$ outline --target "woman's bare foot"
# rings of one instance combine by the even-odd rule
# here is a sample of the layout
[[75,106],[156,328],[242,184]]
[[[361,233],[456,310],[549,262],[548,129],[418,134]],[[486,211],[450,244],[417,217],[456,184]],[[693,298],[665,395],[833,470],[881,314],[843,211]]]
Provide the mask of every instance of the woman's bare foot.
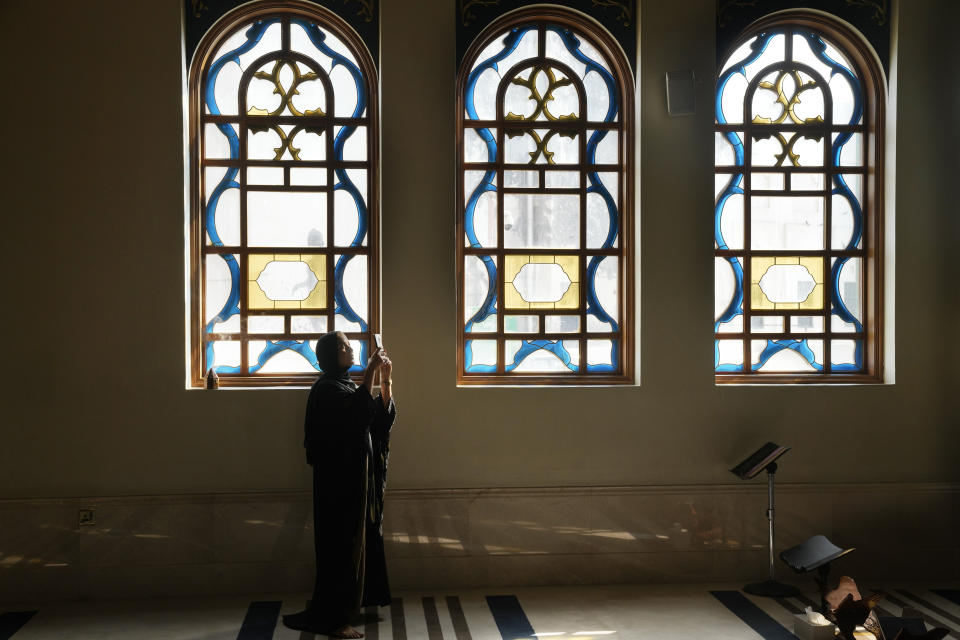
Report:
[[325,634],[332,638],[343,639],[356,639],[363,638],[364,634],[358,631],[348,624]]

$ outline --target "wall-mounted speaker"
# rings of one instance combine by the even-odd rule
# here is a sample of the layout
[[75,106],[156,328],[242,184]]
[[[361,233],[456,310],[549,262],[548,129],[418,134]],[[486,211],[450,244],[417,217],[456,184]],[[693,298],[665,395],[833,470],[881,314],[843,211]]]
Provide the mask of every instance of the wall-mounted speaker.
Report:
[[695,113],[696,106],[695,95],[695,76],[693,70],[667,71],[666,78],[667,110],[670,116],[691,115]]

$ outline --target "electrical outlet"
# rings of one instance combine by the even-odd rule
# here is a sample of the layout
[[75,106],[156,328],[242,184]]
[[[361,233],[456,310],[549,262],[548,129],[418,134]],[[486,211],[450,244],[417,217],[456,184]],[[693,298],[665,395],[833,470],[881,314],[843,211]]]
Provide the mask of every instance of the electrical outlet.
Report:
[[91,526],[95,525],[95,510],[91,508],[89,509],[80,509],[78,513],[78,526]]

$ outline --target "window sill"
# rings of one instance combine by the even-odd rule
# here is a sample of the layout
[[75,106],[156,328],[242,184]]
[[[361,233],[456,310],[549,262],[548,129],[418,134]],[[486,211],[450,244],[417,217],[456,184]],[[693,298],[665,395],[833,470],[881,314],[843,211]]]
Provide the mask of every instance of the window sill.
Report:
[[715,376],[715,386],[812,386],[880,386],[890,384],[884,381],[882,377],[868,374],[800,375],[768,374],[735,374],[733,375]]

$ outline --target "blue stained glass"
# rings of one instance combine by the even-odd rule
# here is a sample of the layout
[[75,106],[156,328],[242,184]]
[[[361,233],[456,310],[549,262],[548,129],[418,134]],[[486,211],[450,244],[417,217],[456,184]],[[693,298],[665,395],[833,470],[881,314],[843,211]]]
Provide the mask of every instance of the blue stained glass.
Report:
[[250,368],[250,373],[255,373],[261,369],[271,357],[285,350],[289,350],[301,355],[315,368],[319,370],[315,353],[313,348],[308,341],[296,341],[288,340],[272,341],[268,340],[263,350],[259,355],[255,364],[251,363]]
[[718,371],[731,372],[742,372],[744,359],[744,340],[740,339],[733,339],[729,340],[715,340],[715,366]]
[[[856,126],[861,124],[864,114],[864,87],[851,66],[817,33],[796,26],[766,29],[737,50],[718,77],[714,109],[718,131],[732,146],[735,166],[744,169],[732,172],[717,197],[714,213],[715,246],[718,251],[730,251],[720,222],[733,196],[744,194],[747,174],[745,144],[751,135],[756,140],[770,138],[777,124],[789,118],[787,124],[800,127],[810,124],[821,128],[839,125]],[[852,217],[852,228],[844,251],[858,251],[863,235],[863,210],[859,199],[841,173],[841,155],[847,142],[860,140],[852,128],[836,132],[830,149],[831,195],[841,198],[848,204]],[[862,340],[857,340],[852,362],[832,363],[818,362],[807,340],[798,336],[767,340],[758,360],[751,365],[751,371],[758,371],[776,354],[788,349],[797,353],[817,372],[858,371],[863,369]],[[825,283],[830,304],[829,313],[851,325],[854,332],[863,332],[864,326],[847,306],[841,291],[841,272],[852,257],[840,256],[832,261],[830,276]],[[740,262],[743,256],[717,256],[728,261],[733,271],[735,283],[728,304],[715,320],[715,331],[744,312],[745,298],[744,272]],[[780,92],[775,102],[783,110],[778,116],[751,116],[752,105],[746,102],[759,90]],[[801,93],[810,88],[825,93],[821,115],[801,119],[794,111]],[[851,103],[848,117],[845,102],[842,112],[846,120],[833,121],[835,87],[844,87],[843,94],[849,89]],[[792,142],[780,137],[783,154],[777,154],[778,166],[785,166],[789,172],[800,165],[791,153]],[[715,342],[715,371],[719,373],[743,372],[743,365],[720,362],[719,338]],[[728,130],[725,103],[738,128],[754,129],[744,134]],[[751,246],[743,251],[747,256],[751,249],[777,250],[774,245],[767,246],[754,235]],[[781,82],[790,75],[793,88],[783,92]],[[785,314],[789,306],[764,302],[763,310],[784,307]],[[742,76],[747,83],[731,83],[735,76]],[[831,87],[830,80],[840,78],[842,84]],[[814,138],[821,139],[824,134],[814,131]],[[743,110],[742,123],[737,109]],[[764,295],[754,290],[753,297]],[[807,306],[808,312],[820,311]],[[783,45],[788,39],[793,47]]]
[[481,359],[481,362],[474,362],[475,358],[475,349],[484,345],[491,346],[495,349],[495,343],[489,341],[471,340],[465,341],[465,367],[468,372],[475,373],[494,373],[497,371],[496,356],[490,356]]
[[[222,148],[200,160],[205,164],[224,166],[222,177],[210,188],[200,216],[207,248],[226,246],[217,225],[217,209],[222,206],[224,193],[231,189],[246,190],[244,176],[240,173],[249,158],[241,156],[240,136],[272,129],[279,137],[278,157],[267,156],[257,165],[282,167],[282,162],[299,161],[297,146],[304,147],[304,136],[296,137],[299,132],[333,137],[332,156],[318,158],[331,163],[332,191],[345,193],[356,207],[357,224],[343,227],[342,217],[334,229],[353,234],[347,246],[355,251],[326,256],[332,263],[332,280],[322,269],[316,273],[317,288],[306,309],[326,315],[328,328],[336,317],[350,322],[353,333],[366,333],[371,329],[363,303],[358,305],[354,285],[345,286],[344,279],[356,282],[357,275],[349,276],[359,257],[365,261],[369,223],[366,182],[350,174],[368,175],[370,166],[348,170],[344,166],[346,148],[359,130],[350,159],[357,163],[368,157],[366,136],[369,123],[364,123],[370,101],[368,81],[349,47],[329,28],[299,15],[272,15],[221,35],[218,43],[228,42],[203,74],[199,90],[205,112],[200,114],[201,126],[215,127],[225,138]],[[242,283],[247,277],[242,266],[245,253],[251,259],[270,261],[270,253],[277,253],[276,260],[316,260],[317,244],[285,246],[255,257],[245,246],[236,254],[221,254],[230,275],[230,290],[220,311],[204,324],[203,333],[209,336],[218,324],[246,312]],[[310,368],[319,371],[311,340],[296,340],[284,338],[284,330],[260,340],[250,340],[258,352],[250,351],[248,368],[216,363],[212,340],[206,340],[203,363],[220,373],[244,375],[259,373],[276,356],[288,351],[303,357]],[[273,81],[281,99],[278,107],[264,110],[260,104],[247,104],[244,96],[251,74],[260,81]],[[334,126],[332,107],[336,98],[329,89],[339,85],[348,117],[356,121]],[[286,309],[300,309],[299,299],[277,302],[275,313],[284,315]],[[353,370],[360,371],[367,358],[367,341],[361,340],[358,347],[359,361]],[[275,116],[304,118],[303,123],[282,129]],[[291,101],[296,94],[303,100],[319,100],[317,106],[298,108]],[[281,86],[283,69],[293,73],[294,83],[288,88]],[[317,81],[324,84],[305,92],[296,90],[300,83]],[[305,204],[297,213],[300,219],[308,221],[313,214]],[[238,102],[221,110],[217,97],[227,102],[238,94]],[[312,233],[327,235],[326,222],[319,222]],[[318,185],[326,185],[327,166],[309,170],[324,174]],[[372,274],[362,271],[364,297]],[[332,85],[330,75],[338,66],[343,72]],[[290,178],[282,178],[278,185],[286,185],[298,168],[290,168]],[[250,109],[245,113],[237,113],[237,104]],[[241,70],[222,73],[231,64]],[[291,31],[295,30],[296,44],[291,45]],[[326,294],[332,296],[332,305],[324,300]],[[239,339],[245,340],[246,331],[241,329]],[[256,288],[255,273],[249,281]],[[244,68],[249,63],[257,70]]]
[[768,340],[765,347],[759,356],[758,361],[751,366],[752,371],[760,370],[773,356],[782,351],[789,350],[796,352],[805,360],[817,371],[823,371],[823,364],[817,362],[816,357],[807,340]]
[[562,341],[534,340],[524,340],[513,357],[513,361],[504,368],[508,372],[515,370],[527,357],[541,349],[552,354],[558,358],[563,365],[572,371],[578,371],[577,365],[572,362],[571,356]]
[[[839,75],[849,84],[854,100],[853,110],[848,124],[858,124],[863,114],[863,89],[857,76],[845,65],[829,57],[826,52],[826,43],[819,37],[814,34],[804,34],[815,56],[831,68],[833,74]],[[860,203],[840,173],[833,175],[834,188],[832,194],[842,196],[848,203],[853,215],[853,231],[846,249],[855,249],[859,243],[862,234],[863,214]],[[857,332],[863,331],[863,325],[847,308],[840,293],[840,274],[850,257],[840,257],[833,263],[830,281],[831,288],[832,312],[842,320],[853,324]],[[842,148],[853,137],[853,132],[840,132],[832,144],[832,165],[840,168]],[[854,363],[833,365],[833,370],[862,370],[862,341],[856,341],[855,359]]]
[[[850,87],[854,101],[853,109],[848,124],[854,125],[859,122],[863,114],[863,89],[859,79],[847,66],[831,58],[826,51],[827,45],[818,35],[809,33],[804,34],[815,56],[831,69],[832,74],[841,76]],[[862,234],[863,214],[860,203],[840,173],[833,175],[834,188],[832,194],[841,196],[847,201],[853,214],[853,231],[846,250],[855,249],[859,243]],[[853,324],[858,332],[863,330],[863,325],[847,308],[843,301],[839,287],[840,273],[850,257],[841,257],[834,262],[831,272],[831,297],[833,308],[832,312],[844,321]],[[839,133],[833,142],[831,156],[832,166],[839,168],[841,164],[840,158],[844,147],[854,135],[848,131]],[[861,344],[858,340],[856,365],[862,365]]]
[[[513,29],[503,40],[503,49],[478,65],[473,69],[468,77],[465,98],[465,107],[468,119],[478,120],[475,104],[475,93],[477,81],[482,73],[488,69],[498,70],[497,64],[513,52],[530,27]],[[487,170],[482,178],[471,194],[465,206],[465,230],[470,247],[481,247],[475,228],[475,210],[481,195],[487,192],[495,192],[497,189],[494,183],[496,174],[495,170]],[[489,256],[479,256],[487,272],[488,280],[487,296],[476,314],[467,321],[465,330],[469,332],[475,324],[482,322],[496,312],[497,294],[497,269],[494,260]],[[497,155],[497,145],[495,137],[489,128],[480,128],[475,130],[487,147],[487,162],[495,162]],[[466,341],[465,346],[465,367],[468,372],[496,372],[496,365],[472,365],[473,356],[472,341]]]
[[832,342],[831,359],[831,369],[835,371],[846,372],[854,372],[862,370],[863,366],[863,340],[850,341],[844,340],[835,340]]
[[[469,256],[465,275],[465,285],[472,283],[476,286],[476,280],[483,277],[481,273],[486,276],[485,288],[479,291],[484,292],[482,301],[477,309],[466,321],[465,331],[469,332],[476,331],[496,331],[496,325],[489,327],[492,321],[496,320],[497,283],[496,282],[497,272],[495,259],[489,255]],[[477,263],[469,260],[477,260],[482,266],[482,273],[477,268]],[[472,305],[465,310],[468,314],[474,307]],[[470,301],[475,304],[475,300]]]
[[[478,65],[473,69],[468,77],[465,98],[465,107],[468,119],[478,120],[475,104],[475,92],[478,80],[481,74],[488,69],[498,70],[497,64],[511,54],[517,47],[523,37],[531,28],[515,28],[503,39],[503,49]],[[465,206],[465,230],[470,247],[481,247],[475,225],[475,210],[481,195],[487,192],[495,192],[497,189],[494,183],[496,174],[495,170],[487,170],[471,194]],[[467,321],[465,330],[470,332],[475,324],[482,322],[496,312],[497,294],[497,269],[494,260],[489,256],[479,256],[487,272],[488,280],[487,296],[476,314]],[[497,145],[495,137],[489,128],[480,128],[475,130],[487,147],[487,162],[495,162],[497,155]],[[496,372],[496,365],[476,365],[472,364],[473,356],[472,341],[466,341],[465,346],[465,367],[468,372]]]
[[[470,172],[483,169],[482,179],[472,174],[464,196],[463,225],[467,249],[493,248],[510,247],[530,247],[528,258],[505,255],[501,265],[494,256],[470,252],[463,260],[481,260],[487,278],[486,295],[479,309],[470,304],[464,326],[464,369],[466,373],[620,373],[620,339],[611,340],[611,358],[601,358],[602,364],[588,365],[578,340],[556,340],[528,334],[549,333],[542,322],[525,323],[526,332],[503,325],[513,337],[507,340],[506,361],[494,364],[487,358],[478,361],[475,349],[481,337],[469,338],[471,331],[495,331],[499,313],[524,315],[535,309],[575,310],[577,324],[587,331],[619,334],[618,308],[606,309],[603,304],[619,305],[620,271],[601,274],[606,288],[613,287],[613,297],[598,296],[598,272],[606,255],[585,255],[566,267],[567,293],[548,293],[547,275],[538,281],[528,269],[529,283],[518,289],[513,281],[519,272],[511,264],[561,263],[570,260],[569,254],[550,254],[580,246],[595,251],[617,250],[622,219],[618,197],[622,172],[609,165],[619,162],[624,129],[619,123],[622,89],[595,46],[571,29],[547,23],[517,25],[491,41],[465,78],[463,124],[483,120],[495,110],[498,114],[497,126],[468,128],[471,144],[469,151]],[[478,218],[488,225],[496,206],[515,196],[501,195],[494,201],[482,197],[502,190],[519,194],[533,187],[552,196],[522,200],[537,213],[513,208],[496,235],[477,232]],[[578,216],[566,216],[572,199],[574,214],[579,206],[588,207],[590,241],[577,231]],[[524,136],[526,146],[515,156],[498,147],[502,138]],[[495,167],[480,167],[480,141],[487,152],[482,160],[493,165],[502,159],[509,167],[502,186]],[[471,266],[462,286],[470,279],[472,301],[481,295],[476,279],[481,275]],[[558,143],[563,138],[584,140],[583,157]],[[525,104],[525,92],[517,92],[515,85],[527,88],[534,107],[527,116],[514,113]],[[560,173],[554,167],[579,160],[587,166],[577,172]],[[547,169],[542,176],[516,165],[534,165]],[[553,96],[562,87],[573,89],[563,99]],[[498,300],[498,286],[506,286],[505,303]],[[515,179],[523,173],[532,174],[533,181]],[[575,125],[571,129],[554,126],[557,121]],[[477,213],[480,202],[486,203],[482,219]],[[495,95],[502,103],[491,109]],[[591,205],[579,201],[589,194]],[[590,93],[583,83],[590,77]],[[594,98],[598,90],[607,95]],[[538,84],[546,80],[546,91]],[[516,219],[525,220],[518,228]]]
[[[557,34],[560,38],[564,46],[571,55],[586,66],[585,74],[597,73],[605,84],[608,94],[608,107],[603,122],[615,122],[619,109],[618,93],[616,82],[612,75],[604,66],[581,51],[580,41],[570,30],[557,27],[549,27],[548,30]],[[606,205],[609,217],[609,226],[607,236],[600,248],[608,249],[613,247],[619,230],[619,208],[597,171],[591,171],[587,173],[589,184],[586,193],[596,193],[601,197]],[[587,301],[587,313],[596,317],[599,321],[610,323],[615,331],[619,331],[619,325],[603,307],[598,299],[596,289],[596,273],[603,257],[595,256],[588,261],[586,279]],[[607,130],[598,129],[593,132],[588,140],[586,148],[588,164],[596,164],[597,147],[607,134]]]
[[619,346],[619,341],[615,339],[610,341],[611,342],[610,351],[610,362],[608,363],[587,364],[587,371],[591,373],[611,373],[619,370],[619,355],[620,351]]
[[[366,109],[367,99],[364,78],[357,65],[341,54],[333,50],[326,44],[324,32],[315,24],[296,18],[291,21],[303,28],[314,46],[333,60],[333,67],[340,65],[347,69],[355,84],[357,95],[357,101],[352,117],[359,118]],[[353,247],[360,246],[367,232],[367,207],[362,195],[343,168],[336,168],[335,173],[337,180],[334,190],[343,190],[351,195],[357,207],[358,221],[356,235],[349,246]],[[357,314],[347,300],[343,287],[343,275],[347,264],[354,256],[348,254],[342,256],[337,260],[334,272],[336,313],[341,314],[348,320],[359,324],[362,332],[367,330],[367,322]],[[356,125],[349,125],[341,128],[334,140],[334,156],[337,161],[343,162],[343,152],[346,141],[356,130]]]
[[[715,106],[715,116],[717,124],[726,124],[722,101],[724,89],[731,78],[737,73],[746,77],[746,66],[757,60],[764,52],[777,32],[769,32],[756,38],[750,47],[750,53],[727,69],[718,79]],[[714,221],[715,227],[714,231],[717,248],[722,250],[729,249],[723,236],[721,223],[724,207],[732,196],[736,194],[742,195],[744,192],[741,186],[744,177],[743,173],[733,173],[715,205]],[[743,313],[744,272],[740,263],[735,257],[729,257],[728,260],[734,273],[735,281],[735,289],[729,305],[715,322],[715,331],[719,330],[720,325],[729,322],[735,317]],[[743,166],[745,161],[743,142],[738,133],[727,131],[724,135],[733,147],[735,159],[734,166]],[[719,341],[715,342],[715,370],[719,372],[726,371],[742,371],[742,365],[719,364]]]

